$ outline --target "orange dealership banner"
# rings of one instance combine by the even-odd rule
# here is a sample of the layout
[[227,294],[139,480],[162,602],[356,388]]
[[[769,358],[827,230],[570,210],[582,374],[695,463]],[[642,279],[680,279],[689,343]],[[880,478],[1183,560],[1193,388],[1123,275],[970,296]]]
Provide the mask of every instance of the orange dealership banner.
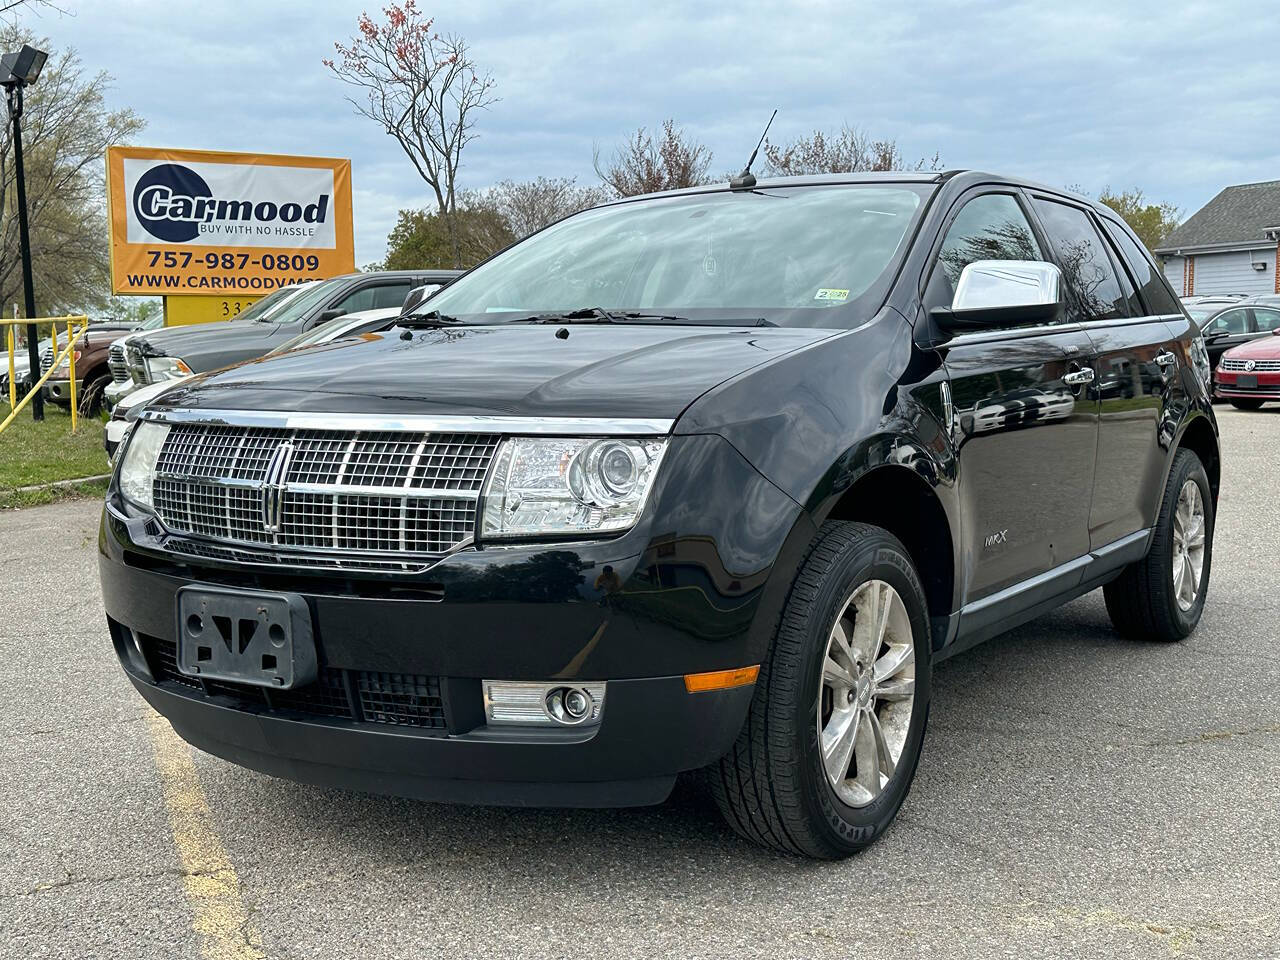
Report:
[[284,285],[354,272],[354,256],[350,160],[340,159],[112,146],[107,151],[112,293],[127,295],[262,295]]

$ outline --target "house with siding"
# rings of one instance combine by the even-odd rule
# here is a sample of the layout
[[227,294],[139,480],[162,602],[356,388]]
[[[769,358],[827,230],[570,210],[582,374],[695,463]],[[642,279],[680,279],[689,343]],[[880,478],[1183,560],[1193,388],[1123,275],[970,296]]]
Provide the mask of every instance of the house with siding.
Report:
[[1164,271],[1175,291],[1184,296],[1222,294],[1263,294],[1280,293],[1280,273],[1277,269],[1280,228],[1280,180],[1228,186],[1180,226],[1153,251],[1163,264]]

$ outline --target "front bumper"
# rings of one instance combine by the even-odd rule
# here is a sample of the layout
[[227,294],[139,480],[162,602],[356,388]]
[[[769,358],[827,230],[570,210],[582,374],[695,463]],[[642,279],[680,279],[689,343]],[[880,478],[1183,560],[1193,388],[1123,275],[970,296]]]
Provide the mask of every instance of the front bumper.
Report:
[[[71,380],[67,379],[49,379],[42,388],[42,394],[45,400],[56,404],[65,405],[71,403]],[[77,384],[77,390],[82,389],[82,384]]]
[[138,388],[138,384],[131,379],[122,381],[113,380],[106,388],[104,392],[104,401],[108,408],[112,408],[115,404]]
[[[1225,399],[1239,399],[1280,400],[1280,372],[1262,371],[1255,373],[1243,373],[1239,371],[1223,371],[1219,369],[1215,372],[1214,391],[1215,397]],[[1251,377],[1253,386],[1240,386],[1240,376]]]
[[132,422],[126,419],[112,417],[105,425],[103,437],[104,448],[109,460],[113,460],[116,452],[127,437],[132,427]]
[[479,726],[463,732],[402,730],[380,724],[304,718],[286,711],[245,710],[219,694],[211,696],[171,683],[154,683],[124,660],[134,688],[193,746],[242,766],[304,783],[438,801],[513,806],[605,807],[656,804],[668,797],[678,771],[704,766],[721,756],[735,739],[754,689],[750,685],[711,693],[687,694],[681,676],[608,682],[603,722],[593,730],[527,730]]
[[[684,675],[749,666],[762,661],[792,570],[778,560],[801,509],[755,472],[724,440],[688,437],[654,492],[649,522],[614,540],[467,549],[444,558],[420,574],[388,574],[269,569],[175,555],[146,519],[130,519],[108,505],[100,531],[100,570],[104,601],[117,654],[136,689],[194,746],[254,769],[311,783],[440,800],[519,805],[603,806],[657,803],[666,797],[678,773],[711,764],[732,746],[751,702],[752,685],[692,695],[685,690]],[[191,583],[301,594],[311,614],[325,696],[299,691],[303,702],[176,674],[176,591]],[[485,724],[481,680],[606,682],[601,724],[593,728],[514,729]],[[381,708],[393,690],[420,692],[395,718]],[[707,476],[723,480],[734,495],[707,502]],[[699,531],[677,532],[694,517]]]

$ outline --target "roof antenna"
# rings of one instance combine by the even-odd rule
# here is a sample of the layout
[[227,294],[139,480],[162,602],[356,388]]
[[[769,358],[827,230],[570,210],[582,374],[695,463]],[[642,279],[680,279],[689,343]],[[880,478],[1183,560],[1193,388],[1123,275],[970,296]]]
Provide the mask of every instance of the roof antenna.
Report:
[[755,188],[757,181],[756,177],[751,173],[751,167],[774,119],[779,111],[775,108],[756,147],[753,151],[746,165],[741,173],[730,181],[730,189],[734,190]]

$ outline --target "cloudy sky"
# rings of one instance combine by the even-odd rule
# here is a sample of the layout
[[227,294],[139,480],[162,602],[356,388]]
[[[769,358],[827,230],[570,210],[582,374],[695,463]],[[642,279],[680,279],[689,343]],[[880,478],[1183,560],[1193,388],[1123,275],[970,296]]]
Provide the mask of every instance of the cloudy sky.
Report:
[[[945,167],[982,167],[1086,189],[1141,187],[1153,199],[1172,201],[1188,216],[1226,184],[1280,178],[1280,28],[1266,3],[1221,0],[1212,3],[1040,2],[869,3],[777,2],[601,4],[567,2],[502,3],[483,0],[437,5],[419,0],[441,30],[466,36],[480,65],[495,75],[501,100],[479,119],[479,138],[463,157],[464,186],[481,187],[500,179],[566,175],[591,183],[593,144],[607,150],[637,127],[672,117],[714,150],[713,171],[740,167],[773,106],[780,109],[771,140],[847,123],[898,141],[910,157],[940,154]],[[148,121],[143,145],[325,155],[353,159],[358,264],[380,259],[398,208],[427,205],[427,192],[393,140],[350,112],[342,86],[319,62],[353,32],[362,4],[337,0],[57,0],[71,15],[45,14],[25,20],[56,49],[74,45],[88,66],[115,75],[114,103],[130,106]]]

